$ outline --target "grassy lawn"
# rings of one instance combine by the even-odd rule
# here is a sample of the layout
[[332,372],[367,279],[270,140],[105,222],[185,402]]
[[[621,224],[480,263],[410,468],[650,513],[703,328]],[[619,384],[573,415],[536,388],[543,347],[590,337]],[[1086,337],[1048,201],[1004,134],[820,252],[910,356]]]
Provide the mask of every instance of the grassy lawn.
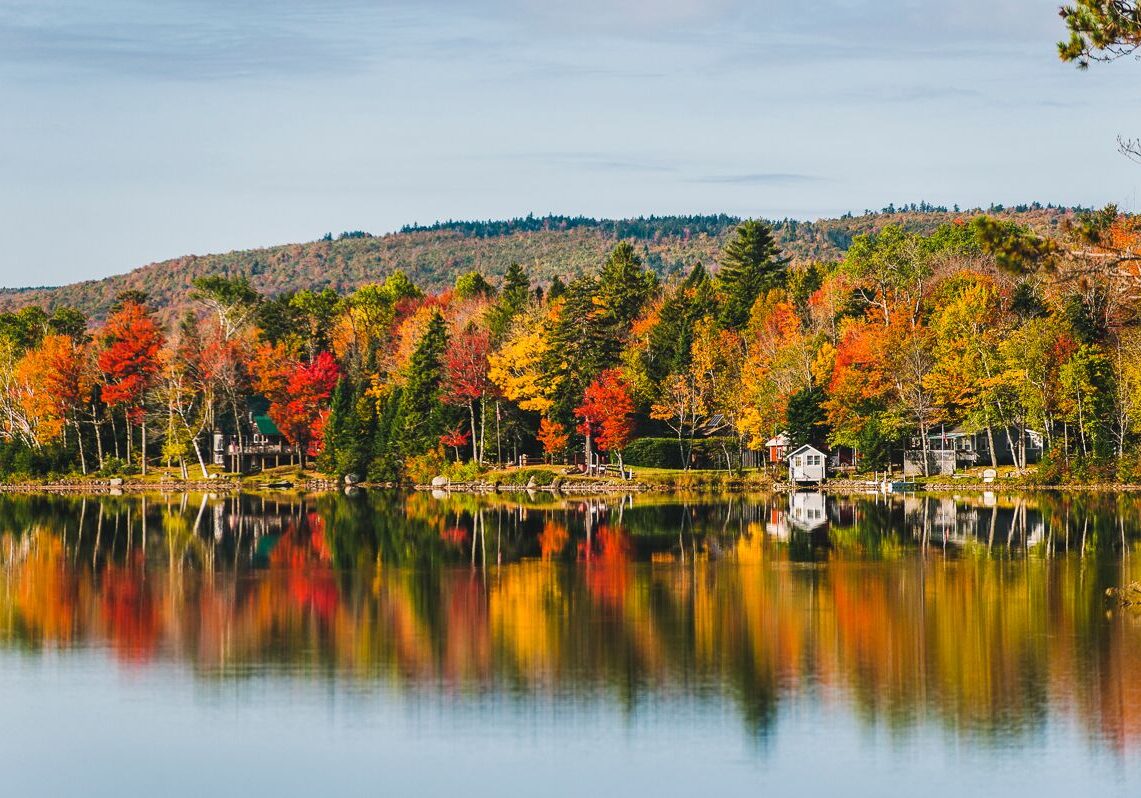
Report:
[[686,471],[679,469],[668,469],[630,466],[635,480],[651,485],[685,488],[719,487],[728,484],[766,486],[772,484],[773,478],[763,469],[747,469],[740,473],[714,469],[697,469]]

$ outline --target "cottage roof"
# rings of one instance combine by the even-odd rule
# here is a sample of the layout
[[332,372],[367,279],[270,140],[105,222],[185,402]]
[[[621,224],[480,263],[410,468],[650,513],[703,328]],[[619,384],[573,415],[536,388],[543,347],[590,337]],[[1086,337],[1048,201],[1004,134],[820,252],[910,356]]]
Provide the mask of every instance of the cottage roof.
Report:
[[963,427],[957,425],[950,428],[944,428],[938,427],[930,429],[928,433],[928,438],[933,440],[944,438],[960,438],[971,437],[974,433],[967,432]]
[[699,425],[696,431],[700,436],[707,437],[712,436],[724,430],[727,426],[727,422],[724,414],[718,413],[712,415]]
[[816,447],[809,444],[806,444],[787,454],[786,459],[789,459],[807,452],[811,452],[817,454],[826,456],[827,453]]
[[268,415],[262,414],[255,414],[253,418],[254,425],[260,434],[268,436],[280,436],[281,432],[273,421]]

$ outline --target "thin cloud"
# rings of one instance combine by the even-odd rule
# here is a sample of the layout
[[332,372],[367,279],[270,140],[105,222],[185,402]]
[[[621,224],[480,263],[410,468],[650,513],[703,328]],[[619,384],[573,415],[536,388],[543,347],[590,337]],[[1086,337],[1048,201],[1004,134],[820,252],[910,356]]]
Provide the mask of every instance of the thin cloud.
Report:
[[341,20],[325,20],[312,16],[307,7],[285,4],[273,15],[259,8],[236,9],[230,13],[207,13],[210,9],[182,4],[140,7],[123,0],[109,0],[95,16],[73,3],[56,3],[54,15],[29,13],[18,4],[0,4],[0,68],[34,68],[57,74],[108,74],[153,79],[209,80],[263,75],[321,75],[358,67],[377,55],[377,47],[365,47],[365,33]]
[[575,73],[647,78],[659,77],[663,70],[640,67],[636,61],[619,64],[577,61],[583,43],[596,47],[602,41],[671,44],[720,54],[696,59],[689,68],[729,70],[747,64],[818,62],[837,58],[962,57],[974,49],[1006,52],[1032,41],[1048,52],[1058,24],[1053,15],[1034,13],[1035,0],[962,0],[953,4],[918,4],[909,0],[882,0],[877,3],[827,0],[808,5],[762,0],[756,4],[738,0],[586,0],[572,5],[521,0],[245,0],[104,0],[96,5],[80,0],[0,0],[0,69],[18,67],[76,74],[88,72],[164,79],[213,80],[264,75],[296,76],[354,72],[397,58],[495,62],[516,52],[540,72],[533,77],[556,79]]
[[519,156],[528,159],[561,166],[570,166],[575,168],[611,172],[656,173],[670,173],[678,171],[678,165],[667,161],[648,158],[633,157],[615,153],[589,152],[553,152],[551,153],[532,153]]
[[807,184],[827,182],[828,178],[821,177],[816,175],[799,173],[773,173],[755,173],[708,175],[692,178],[690,182],[698,183],[732,185],[786,185]]

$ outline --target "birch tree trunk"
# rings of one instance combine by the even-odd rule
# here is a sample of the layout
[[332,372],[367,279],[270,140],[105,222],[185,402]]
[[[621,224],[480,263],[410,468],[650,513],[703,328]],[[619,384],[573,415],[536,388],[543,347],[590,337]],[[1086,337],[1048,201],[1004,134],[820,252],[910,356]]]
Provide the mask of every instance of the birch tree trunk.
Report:
[[117,427],[116,427],[114,411],[109,408],[108,417],[112,433],[112,440],[115,459],[120,458],[121,452],[117,435]]
[[202,452],[198,436],[196,435],[192,437],[192,442],[195,453],[200,466],[203,479],[209,479],[209,473]]
[[482,467],[485,461],[486,439],[486,403],[484,397],[480,396],[480,432],[479,437],[480,441],[478,463]]
[[98,461],[100,470],[104,469],[104,461],[105,461],[102,441],[101,428],[101,424],[97,415],[95,406],[93,404],[91,409],[92,415],[92,423],[95,434]]
[[82,435],[81,426],[77,417],[73,422],[77,440],[77,444],[81,467],[81,473],[86,476],[88,472]]
[[469,412],[471,436],[472,456],[473,461],[479,462],[478,437],[476,427],[474,408],[474,400],[470,399],[467,401]]

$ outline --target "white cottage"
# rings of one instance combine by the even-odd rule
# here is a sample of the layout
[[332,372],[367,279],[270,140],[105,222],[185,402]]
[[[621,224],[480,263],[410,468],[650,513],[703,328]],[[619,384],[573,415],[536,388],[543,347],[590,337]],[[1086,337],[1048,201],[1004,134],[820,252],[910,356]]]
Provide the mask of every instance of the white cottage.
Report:
[[827,458],[826,453],[810,445],[804,445],[789,454],[787,458],[789,465],[789,478],[792,483],[822,483],[826,480]]

